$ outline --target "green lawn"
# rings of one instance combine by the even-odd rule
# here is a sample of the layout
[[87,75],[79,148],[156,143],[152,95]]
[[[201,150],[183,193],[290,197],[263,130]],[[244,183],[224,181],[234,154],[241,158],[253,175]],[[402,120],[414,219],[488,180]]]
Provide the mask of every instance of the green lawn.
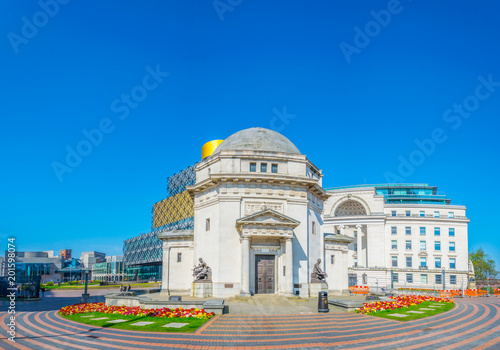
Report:
[[[67,290],[83,289],[85,288],[85,284],[71,285],[64,284],[64,285],[59,286],[53,285],[55,286],[47,286],[41,285],[42,288],[43,286],[46,290],[57,289],[69,289]],[[121,285],[105,285],[101,286],[97,283],[98,284],[88,284],[88,289],[119,289]],[[132,290],[139,288],[149,287],[154,288],[159,288],[159,284],[157,283],[139,283],[137,284],[131,284]]]
[[[186,318],[163,318],[155,317],[133,316],[126,316],[113,314],[98,313],[91,313],[71,315],[60,315],[69,320],[96,326],[110,328],[157,332],[193,332],[203,324],[208,321],[208,319]],[[181,328],[165,327],[161,327],[166,324],[174,322],[177,323],[189,323]],[[153,324],[142,326],[136,326],[130,325],[137,322],[154,322]],[[128,321],[119,323],[112,323],[106,322],[117,319],[124,319]],[[93,317],[81,317],[84,316],[90,316],[88,315],[96,316],[94,318],[106,317],[109,319],[103,320],[92,320]]]
[[[372,313],[367,315],[385,318],[393,320],[404,321],[408,321],[436,315],[450,310],[454,307],[455,303],[438,303],[428,301],[430,302],[424,302],[418,305],[405,308],[394,310],[385,310]],[[432,305],[442,305],[442,307],[435,308],[435,310],[419,310],[422,308],[428,308]],[[409,316],[407,317],[394,317],[388,316],[392,314],[404,314]],[[423,314],[419,314],[407,313],[407,311],[423,311]]]

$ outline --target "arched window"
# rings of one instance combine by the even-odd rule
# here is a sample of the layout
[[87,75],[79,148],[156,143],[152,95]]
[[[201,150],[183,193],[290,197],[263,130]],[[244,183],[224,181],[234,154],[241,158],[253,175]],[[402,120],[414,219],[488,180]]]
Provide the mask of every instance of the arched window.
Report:
[[352,216],[367,215],[366,211],[362,204],[360,202],[353,200],[348,200],[339,205],[335,211],[335,216]]

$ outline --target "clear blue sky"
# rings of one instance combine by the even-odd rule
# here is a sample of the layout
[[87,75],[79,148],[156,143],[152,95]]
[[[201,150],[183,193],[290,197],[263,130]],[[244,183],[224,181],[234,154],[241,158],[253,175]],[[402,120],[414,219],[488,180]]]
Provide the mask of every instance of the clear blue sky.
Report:
[[[100,250],[112,255],[121,253],[123,240],[150,229],[151,204],[165,197],[166,177],[199,160],[202,143],[224,138],[241,129],[256,126],[278,129],[323,170],[325,187],[388,181],[388,171],[404,182],[423,182],[438,186],[457,204],[466,204],[471,222],[469,228],[469,249],[483,247],[500,264],[500,235],[497,228],[498,202],[500,87],[500,5],[494,1],[474,2],[394,1],[270,1],[228,0],[214,1],[70,1],[55,8],[53,0],[43,10],[36,1],[0,2],[1,102],[0,154],[1,162],[0,240],[15,235],[19,250],[57,250],[70,247],[77,255],[84,250]],[[427,154],[419,153],[415,142],[433,137],[441,143],[427,144]],[[417,166],[399,171],[400,163],[411,159]],[[78,149],[85,155],[79,159],[68,155],[68,150]],[[93,135],[94,146],[87,139],[84,130]],[[107,132],[101,135],[92,131],[98,127]]]

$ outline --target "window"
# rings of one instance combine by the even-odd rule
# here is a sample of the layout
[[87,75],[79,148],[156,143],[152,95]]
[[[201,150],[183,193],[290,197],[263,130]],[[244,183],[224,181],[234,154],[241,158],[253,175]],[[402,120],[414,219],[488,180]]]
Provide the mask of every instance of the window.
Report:
[[440,236],[440,229],[439,227],[435,227],[434,230],[434,235],[436,236]]
[[392,263],[392,267],[397,267],[397,258],[396,256],[392,256],[391,259]]
[[438,284],[442,284],[442,275],[438,274],[436,275],[435,276],[435,283]]
[[271,167],[271,172],[273,173],[277,173],[278,171],[278,164],[272,164]]
[[316,224],[313,220],[312,225],[312,234],[316,234]]
[[420,217],[425,217],[425,211],[420,211],[420,215],[419,213]]
[[420,257],[420,266],[422,267],[426,267],[427,265],[427,258],[425,257]]
[[435,241],[435,249],[436,251],[440,251],[441,250],[441,246],[440,241]]
[[407,283],[413,283],[413,274],[406,274],[406,279]]
[[393,217],[397,216],[396,211],[391,211],[391,216],[395,216]]
[[412,245],[411,240],[406,240],[406,245],[405,243],[406,250],[410,250],[412,249]]
[[411,227],[405,227],[405,234],[407,235],[411,235]]
[[407,217],[411,216],[411,211],[406,211],[405,214]]
[[397,227],[393,226],[391,228],[391,234],[395,235],[396,233],[397,235]]
[[454,218],[454,212],[449,212],[448,214],[448,218]]
[[250,163],[250,172],[256,172],[256,163]]
[[452,285],[456,285],[456,275],[450,275],[450,284]]
[[267,172],[267,163],[261,163],[261,172]]
[[206,221],[206,231],[210,231],[210,218],[207,218]]
[[354,267],[357,267],[358,266],[358,262],[357,258],[354,258]]
[[363,284],[367,284],[367,276],[365,272],[362,276],[362,280]]
[[335,256],[333,255],[331,255],[331,264],[334,264],[335,262]]
[[441,258],[437,257],[435,257],[435,268],[441,268]]
[[439,211],[435,211],[434,213],[434,217],[440,217],[440,215]]
[[356,242],[354,245],[354,251],[357,252],[358,251],[357,244]]
[[421,274],[421,284],[427,284],[428,282],[427,274]]
[[354,238],[357,238],[357,231],[354,231]]
[[420,235],[426,235],[426,227],[420,227]]
[[455,235],[455,229],[453,228],[449,228],[449,236],[450,236],[454,237]]
[[182,260],[182,253],[178,253],[177,256],[177,262],[181,262]]
[[455,269],[456,267],[456,260],[455,258],[451,258],[449,259],[450,265],[450,269]]
[[425,251],[426,249],[426,241],[420,241],[420,250],[421,250]]
[[392,278],[392,282],[397,283],[398,283],[398,275],[397,273],[393,273]]
[[391,249],[395,249],[393,250],[397,249],[397,240],[392,240],[391,243]]
[[412,257],[406,257],[406,267],[411,268],[412,266]]
[[455,251],[455,242],[449,242],[449,251]]

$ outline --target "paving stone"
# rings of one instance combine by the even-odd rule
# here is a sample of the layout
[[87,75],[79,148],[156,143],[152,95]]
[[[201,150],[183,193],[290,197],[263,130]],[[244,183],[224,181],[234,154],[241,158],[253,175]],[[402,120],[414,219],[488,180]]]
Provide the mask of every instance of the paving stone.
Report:
[[407,313],[422,314],[426,313],[423,311],[415,311],[411,310],[413,311],[407,311]]
[[86,316],[81,316],[82,318],[95,317],[94,315],[84,315]]
[[434,310],[436,309],[430,308],[421,308],[418,310]]
[[108,323],[118,323],[125,322],[128,320],[120,319],[115,319],[117,320],[105,321]]
[[102,317],[98,318],[93,318],[90,320],[101,320],[110,319],[107,317]]
[[139,322],[136,323],[130,325],[134,326],[143,326],[155,323],[153,322],[146,322],[143,321]]
[[171,322],[173,323],[169,323],[162,326],[162,327],[179,328],[183,327],[189,324],[190,323],[181,323]]
[[387,316],[396,317],[407,317],[410,315],[401,314],[397,314],[398,313],[394,314],[390,314]]

